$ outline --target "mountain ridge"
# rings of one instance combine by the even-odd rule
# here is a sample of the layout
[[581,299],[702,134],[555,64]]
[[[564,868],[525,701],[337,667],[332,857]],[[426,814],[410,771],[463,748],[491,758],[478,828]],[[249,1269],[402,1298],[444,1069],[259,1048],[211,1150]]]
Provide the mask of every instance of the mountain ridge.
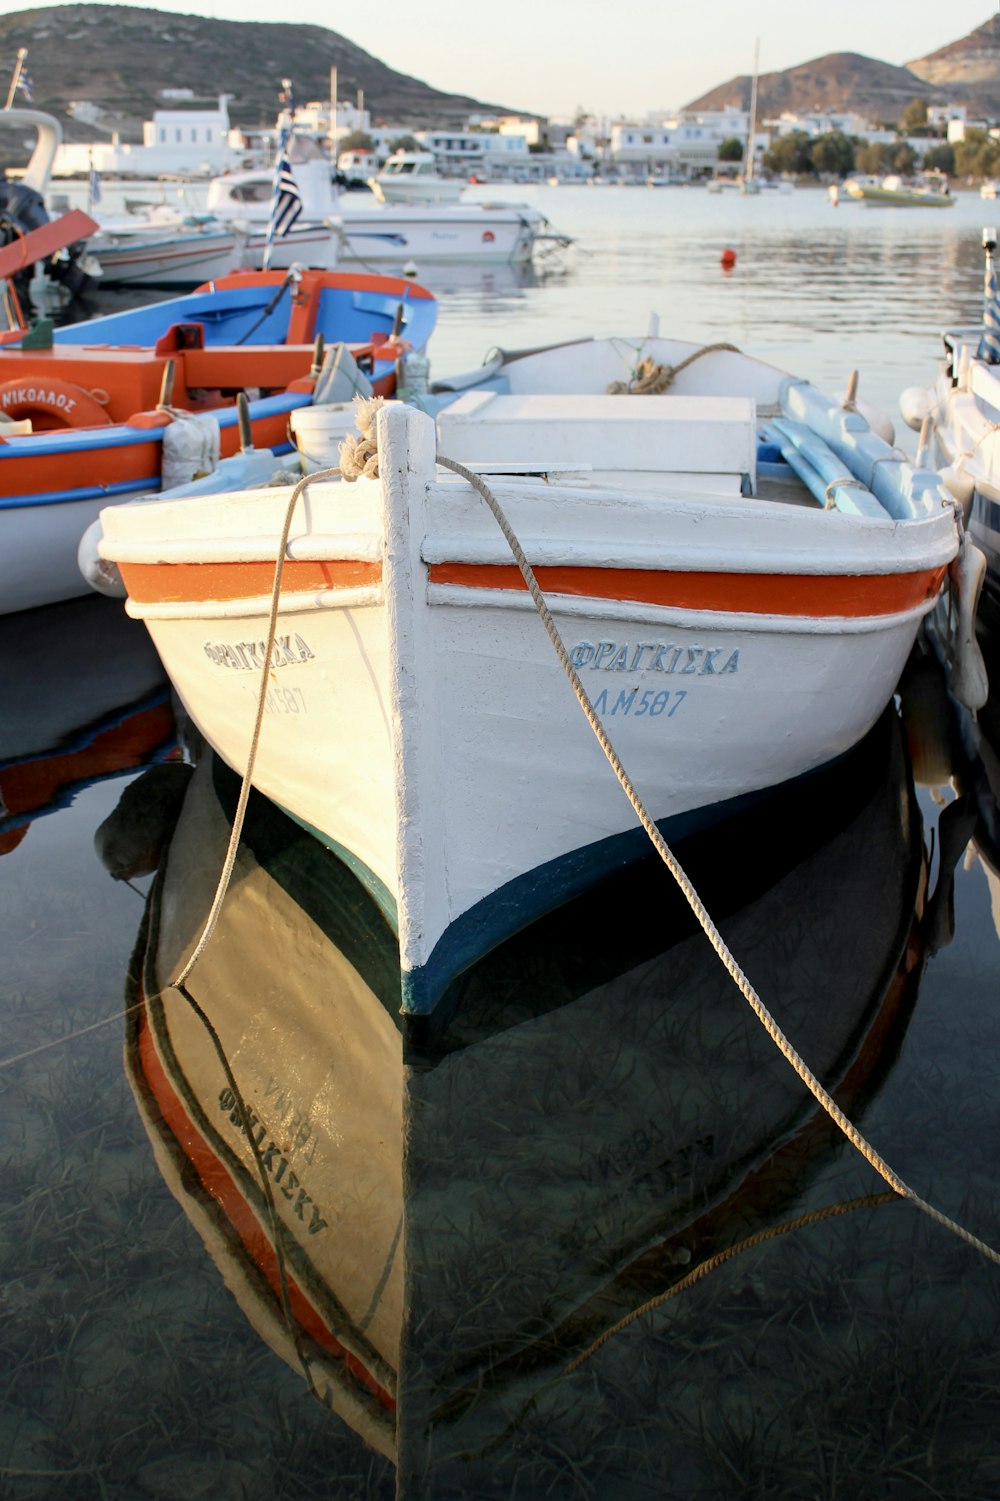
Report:
[[[785,112],[851,111],[872,120],[898,123],[907,105],[917,98],[929,105],[964,105],[972,117],[1000,118],[1000,16],[994,16],[967,35],[901,67],[852,52],[830,53],[784,70],[763,74],[758,79],[758,117],[762,119]],[[749,108],[751,75],[740,75],[708,91],[684,107],[692,112],[733,106]]]
[[142,122],[165,105],[160,90],[189,86],[197,99],[215,99],[222,90],[232,96],[229,109],[234,124],[257,127],[275,123],[282,77],[291,77],[297,100],[328,99],[330,67],[338,68],[338,95],[352,99],[361,88],[373,119],[404,126],[432,123],[459,126],[476,109],[515,114],[514,108],[449,94],[391,68],[337,32],[309,23],[220,21],[209,17],[145,9],[124,4],[83,3],[25,9],[0,16],[0,65],[10,79],[18,48],[27,47],[34,105],[64,120],[67,139],[90,139],[95,134],[66,114],[70,100],[84,98],[102,107],[124,137],[140,138]]

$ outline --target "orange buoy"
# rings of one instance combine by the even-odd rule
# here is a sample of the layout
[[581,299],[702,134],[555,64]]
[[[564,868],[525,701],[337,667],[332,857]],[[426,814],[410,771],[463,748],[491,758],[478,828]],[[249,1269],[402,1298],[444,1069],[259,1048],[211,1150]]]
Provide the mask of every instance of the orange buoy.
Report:
[[730,270],[735,266],[737,259],[736,252],[731,248],[726,247],[722,252],[720,258],[720,263],[723,269]]

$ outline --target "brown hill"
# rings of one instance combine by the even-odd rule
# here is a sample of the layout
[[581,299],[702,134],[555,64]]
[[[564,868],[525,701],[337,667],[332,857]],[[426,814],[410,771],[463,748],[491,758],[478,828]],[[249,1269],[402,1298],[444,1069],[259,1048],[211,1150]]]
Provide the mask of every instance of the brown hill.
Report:
[[[907,104],[917,97],[931,103],[944,102],[951,94],[906,68],[894,66],[854,53],[829,54],[787,70],[759,75],[758,84],[758,116],[763,119],[789,112],[852,110],[872,120],[898,120]],[[746,74],[719,86],[685,106],[690,110],[713,110],[728,107],[749,108],[751,78]]]
[[[19,47],[28,47],[28,66],[36,106],[65,120],[70,99],[86,99],[103,107],[133,136],[155,108],[165,106],[158,92],[165,88],[189,87],[197,98],[215,98],[221,90],[233,95],[229,109],[234,123],[246,125],[274,124],[281,77],[292,78],[297,100],[328,99],[331,65],[338,68],[338,95],[352,99],[360,87],[373,119],[408,126],[421,124],[458,125],[475,108],[514,114],[515,110],[443,92],[391,68],[338,33],[316,25],[237,22],[109,4],[74,4],[22,10],[0,16],[0,74],[5,90]],[[67,135],[84,134],[67,121]]]
[[958,87],[988,85],[995,89],[1000,78],[1000,15],[995,15],[983,25],[966,36],[906,65],[909,70],[931,84]]
[[932,85],[945,90],[952,100],[968,105],[971,113],[994,120],[1000,117],[1000,14],[995,16],[965,37],[906,65],[910,71]]

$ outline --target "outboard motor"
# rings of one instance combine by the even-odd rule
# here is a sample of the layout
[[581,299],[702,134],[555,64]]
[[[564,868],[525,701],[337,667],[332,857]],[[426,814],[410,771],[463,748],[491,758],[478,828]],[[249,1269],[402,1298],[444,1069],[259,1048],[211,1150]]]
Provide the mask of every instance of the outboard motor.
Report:
[[[0,179],[0,247],[12,243],[22,236],[51,221],[40,193],[21,182]],[[94,279],[78,263],[85,250],[85,242],[80,240],[46,262],[45,270],[48,277],[63,286],[73,299],[95,285]],[[12,278],[19,299],[26,305],[34,268],[31,264]]]

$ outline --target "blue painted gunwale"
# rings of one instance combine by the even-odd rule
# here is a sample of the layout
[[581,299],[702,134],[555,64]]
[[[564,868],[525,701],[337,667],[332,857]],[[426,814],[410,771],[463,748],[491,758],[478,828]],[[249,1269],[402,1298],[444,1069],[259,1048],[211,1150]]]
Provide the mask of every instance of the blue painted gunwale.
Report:
[[[0,464],[5,458],[42,457],[55,454],[102,452],[109,449],[162,442],[163,428],[133,428],[124,423],[105,428],[63,429],[19,436],[15,446],[0,444]],[[64,491],[14,495],[0,495],[0,510],[56,504],[158,490],[161,483],[160,474],[103,486],[87,485]],[[311,403],[311,397],[304,393],[284,393],[260,398],[248,403],[251,421],[285,414]],[[234,406],[211,410],[221,429],[233,427],[238,423],[238,410]],[[273,446],[272,451],[279,455],[293,451],[291,442]],[[0,486],[3,481],[0,469]]]

